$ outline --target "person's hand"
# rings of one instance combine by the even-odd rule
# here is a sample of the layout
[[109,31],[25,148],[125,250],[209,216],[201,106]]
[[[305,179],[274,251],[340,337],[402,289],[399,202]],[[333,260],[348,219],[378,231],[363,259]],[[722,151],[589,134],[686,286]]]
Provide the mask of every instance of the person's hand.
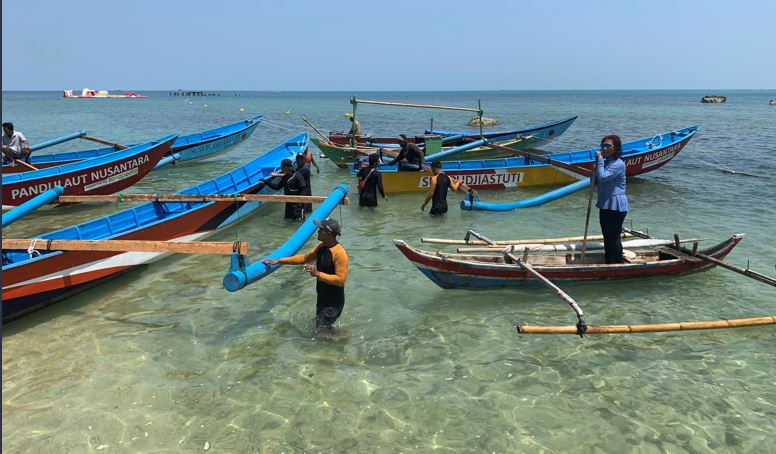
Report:
[[268,260],[263,260],[262,262],[267,265],[275,265],[280,263],[280,260],[278,259],[266,259]]
[[387,196],[383,196],[383,199],[387,201],[388,199],[388,197]]
[[421,206],[421,211],[425,211],[425,207],[426,205],[424,204],[422,205]]
[[598,159],[600,159],[602,156],[601,152],[599,151],[598,150],[595,154],[595,158]]
[[304,270],[308,272],[312,277],[316,277],[317,278],[320,276],[320,272],[317,271],[314,265],[309,264],[305,264],[304,266]]
[[316,173],[319,174],[320,174],[320,168],[316,166]]

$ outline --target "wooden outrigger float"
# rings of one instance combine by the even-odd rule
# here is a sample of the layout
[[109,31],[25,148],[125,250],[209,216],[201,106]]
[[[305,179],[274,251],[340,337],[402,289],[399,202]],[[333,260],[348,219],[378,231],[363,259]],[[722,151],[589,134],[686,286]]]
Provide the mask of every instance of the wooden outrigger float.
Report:
[[278,170],[281,161],[306,150],[308,145],[307,133],[292,138],[252,161],[212,180],[184,190],[180,194],[200,198],[196,201],[150,202],[86,222],[29,239],[2,251],[2,312],[4,321],[10,320],[42,307],[55,303],[137,267],[161,259],[179,245],[149,246],[153,251],[133,245],[130,251],[122,251],[129,246],[119,246],[110,250],[75,250],[75,248],[52,250],[56,241],[67,241],[72,246],[76,240],[104,241],[108,240],[179,243],[199,241],[226,227],[244,220],[264,206],[265,201],[233,201],[230,195],[219,201],[201,201],[201,195],[226,193],[272,195],[275,191],[262,182]]

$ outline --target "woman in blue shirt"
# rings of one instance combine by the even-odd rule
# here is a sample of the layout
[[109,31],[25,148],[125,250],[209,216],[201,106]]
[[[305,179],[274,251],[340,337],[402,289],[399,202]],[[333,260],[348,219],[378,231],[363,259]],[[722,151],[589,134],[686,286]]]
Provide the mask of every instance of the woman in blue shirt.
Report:
[[627,198],[625,194],[626,186],[626,167],[621,158],[622,154],[622,144],[618,135],[608,135],[601,140],[601,152],[596,152],[597,167],[596,172],[596,178],[598,186],[598,200],[596,206],[599,210],[599,220],[604,239],[606,264],[623,263],[623,251],[621,241],[622,225],[629,209]]

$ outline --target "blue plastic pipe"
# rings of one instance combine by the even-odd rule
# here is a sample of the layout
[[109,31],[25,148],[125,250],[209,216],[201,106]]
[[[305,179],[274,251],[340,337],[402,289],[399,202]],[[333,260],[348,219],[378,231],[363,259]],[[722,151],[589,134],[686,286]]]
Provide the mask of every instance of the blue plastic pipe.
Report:
[[436,160],[461,152],[478,147],[484,145],[488,143],[488,139],[482,139],[477,141],[473,142],[446,150],[435,154],[426,156],[424,161],[428,162]]
[[499,203],[494,203],[480,202],[478,199],[470,200],[467,194],[467,199],[461,201],[460,206],[461,210],[486,211],[510,211],[515,209],[533,207],[545,204],[586,188],[590,186],[590,177],[540,195],[526,199],[513,202]]
[[247,263],[247,257],[242,257],[237,254],[232,254],[230,272],[223,277],[223,285],[229,292],[235,292],[259,280],[272,273],[282,265],[265,265],[262,260],[285,258],[296,254],[299,250],[318,229],[312,221],[325,219],[344,198],[349,190],[348,186],[340,183],[311,215],[301,227],[280,247],[254,264]]
[[35,151],[55,145],[72,140],[79,138],[86,135],[86,131],[82,130],[68,135],[46,141],[39,144],[34,145],[30,147],[30,151]]
[[453,141],[464,138],[466,136],[463,134],[456,134],[458,135],[453,135],[442,138],[442,144],[447,143],[451,141]]
[[64,194],[64,188],[58,185],[53,188],[42,193],[30,200],[10,210],[2,215],[2,229],[33,211],[42,206],[49,203],[60,196]]

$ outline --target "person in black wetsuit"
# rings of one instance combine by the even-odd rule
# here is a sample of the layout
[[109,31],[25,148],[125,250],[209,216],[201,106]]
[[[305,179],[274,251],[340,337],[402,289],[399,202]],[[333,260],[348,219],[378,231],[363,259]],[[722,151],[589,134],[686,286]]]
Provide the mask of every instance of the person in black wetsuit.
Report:
[[399,143],[401,147],[399,154],[396,158],[385,164],[388,165],[398,164],[398,170],[403,171],[418,171],[422,170],[425,158],[423,151],[416,145],[408,142],[405,135],[401,134],[399,137]]
[[[305,181],[305,188],[301,195],[312,196],[311,185],[311,173],[310,166],[305,153],[299,153],[296,157],[296,173],[301,174]],[[312,203],[303,204],[304,216],[312,212]]]
[[[322,221],[313,220],[318,229],[318,239],[320,243],[307,253],[279,259],[263,260],[266,265],[285,264],[305,264],[304,269],[312,276],[316,278],[317,301],[316,306],[316,328],[325,332],[331,332],[333,323],[338,319],[343,310],[345,301],[344,288],[346,283],[348,271],[348,256],[342,245],[338,243],[337,238],[341,233],[340,225],[336,219],[327,218]],[[315,265],[309,264],[314,259]]]
[[[282,188],[285,195],[303,195],[306,185],[303,175],[296,172],[290,159],[284,159],[281,163],[281,174],[272,173],[272,177],[281,177],[280,181],[274,182],[269,179],[262,179],[263,182],[273,189],[278,190]],[[286,202],[285,207],[285,219],[301,222],[305,220],[303,203]]]
[[[360,169],[357,175],[359,182],[359,206],[373,207],[377,206],[377,194],[378,190],[384,200],[387,200],[383,187],[382,176],[378,168],[379,162],[379,157],[376,153],[369,155],[369,165]],[[361,189],[362,183],[364,187]]]
[[447,202],[447,197],[448,189],[452,188],[453,191],[466,191],[473,195],[477,192],[461,181],[450,177],[442,171],[442,163],[439,161],[434,161],[431,166],[432,174],[431,184],[428,194],[421,207],[423,212],[426,205],[432,200],[432,206],[429,213],[433,216],[446,213],[448,209]]

